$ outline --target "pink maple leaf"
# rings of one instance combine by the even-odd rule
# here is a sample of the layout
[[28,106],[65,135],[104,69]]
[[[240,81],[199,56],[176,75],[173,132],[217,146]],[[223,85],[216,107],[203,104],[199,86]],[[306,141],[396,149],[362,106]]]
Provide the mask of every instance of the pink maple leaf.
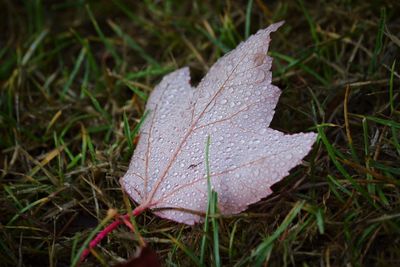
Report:
[[284,23],[280,22],[259,31],[215,63],[195,89],[190,84],[189,68],[183,68],[165,76],[152,93],[147,104],[148,116],[142,127],[139,140],[127,172],[121,179],[122,186],[135,202],[139,203],[135,213],[148,209],[155,209],[155,215],[175,221],[188,224],[193,224],[202,220],[201,214],[207,211],[207,186],[205,154],[206,141],[209,135],[211,142],[209,149],[210,178],[213,189],[218,193],[219,210],[223,214],[234,214],[245,210],[247,206],[270,194],[272,185],[280,180],[307,155],[316,139],[316,133],[302,133],[287,135],[269,128],[280,93],[280,89],[271,84],[272,77],[271,68],[272,58],[267,55],[271,32],[275,31]]

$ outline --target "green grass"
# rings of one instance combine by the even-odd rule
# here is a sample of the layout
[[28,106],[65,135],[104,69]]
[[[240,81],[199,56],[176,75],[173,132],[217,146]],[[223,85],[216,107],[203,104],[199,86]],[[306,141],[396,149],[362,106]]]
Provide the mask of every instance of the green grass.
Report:
[[273,22],[285,20],[285,25],[272,36],[270,55],[274,58],[273,82],[283,90],[271,127],[286,132],[313,131],[320,133],[318,141],[302,165],[294,169],[288,177],[273,187],[274,193],[240,214],[222,217],[217,210],[217,194],[210,192],[209,212],[205,223],[191,227],[165,220],[147,212],[132,220],[136,233],[123,225],[102,242],[82,266],[109,265],[131,257],[144,240],[156,251],[165,266],[396,266],[400,264],[400,162],[399,61],[400,49],[398,16],[400,4],[395,1],[329,1],[323,4],[316,1],[123,1],[117,0],[96,2],[80,0],[62,1],[29,0],[0,2],[0,203],[0,266],[70,266],[76,263],[84,247],[109,218],[107,211],[115,208],[121,215],[135,207],[122,192],[118,180],[125,172],[136,144],[139,127],[146,117],[145,104],[152,89],[167,72],[189,65],[195,85],[216,60],[251,34]]

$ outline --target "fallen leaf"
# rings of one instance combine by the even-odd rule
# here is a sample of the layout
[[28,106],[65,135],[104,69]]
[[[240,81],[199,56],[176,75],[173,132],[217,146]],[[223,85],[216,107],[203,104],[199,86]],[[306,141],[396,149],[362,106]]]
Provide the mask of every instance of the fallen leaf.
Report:
[[146,107],[149,114],[140,131],[140,139],[134,152],[128,171],[120,181],[126,191],[139,205],[136,210],[154,209],[156,215],[175,221],[188,224],[193,224],[200,221],[207,208],[207,185],[205,159],[206,139],[210,136],[211,143],[209,148],[210,176],[213,189],[219,194],[219,211],[223,214],[234,214],[245,210],[247,206],[272,193],[270,187],[288,174],[290,169],[301,163],[302,158],[308,153],[316,139],[316,133],[302,133],[287,135],[268,127],[274,115],[274,110],[280,95],[280,89],[271,84],[272,74],[270,70],[273,59],[267,55],[270,33],[276,31],[283,23],[281,22],[259,31],[215,63],[196,89],[190,85],[189,68],[182,68],[164,77],[158,86],[153,90]]

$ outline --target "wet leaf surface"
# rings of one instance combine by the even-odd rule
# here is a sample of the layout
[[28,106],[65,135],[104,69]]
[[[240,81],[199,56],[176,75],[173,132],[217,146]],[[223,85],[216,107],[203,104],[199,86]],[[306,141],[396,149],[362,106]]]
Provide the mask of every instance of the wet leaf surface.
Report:
[[[296,166],[309,151],[316,138],[316,133],[302,133],[287,135],[268,127],[273,117],[275,108],[281,92],[279,88],[271,84],[272,76],[271,72],[272,58],[267,55],[271,32],[276,31],[283,23],[278,23],[259,31],[215,63],[195,89],[190,84],[189,68],[182,68],[164,77],[152,93],[147,104],[148,116],[142,127],[140,137],[127,173],[120,181],[133,200],[140,204],[139,209],[163,209],[154,211],[159,216],[182,223],[191,224],[201,221],[200,213],[205,213],[207,206],[207,180],[205,176],[205,146],[208,135],[211,139],[209,155],[212,187],[219,195],[219,209],[222,214],[234,214],[245,210],[247,206],[272,193],[270,187],[288,174],[290,169]],[[193,210],[193,213],[184,210]]]

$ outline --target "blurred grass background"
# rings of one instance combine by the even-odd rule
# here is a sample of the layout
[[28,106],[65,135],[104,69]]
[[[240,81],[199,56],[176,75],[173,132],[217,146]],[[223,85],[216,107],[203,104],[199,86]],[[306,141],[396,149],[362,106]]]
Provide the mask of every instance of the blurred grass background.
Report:
[[[125,172],[135,146],[137,129],[143,115],[146,100],[152,89],[167,72],[189,65],[195,85],[216,60],[251,34],[273,22],[285,20],[285,24],[272,38],[270,53],[274,58],[274,81],[283,91],[272,126],[284,132],[314,131],[319,133],[319,141],[301,166],[295,168],[287,178],[273,188],[275,193],[239,215],[217,219],[219,238],[218,243],[209,241],[202,250],[201,239],[213,240],[212,230],[204,232],[202,225],[190,227],[161,219],[148,212],[135,219],[140,235],[157,253],[165,266],[400,266],[400,134],[399,97],[400,1],[303,1],[164,1],[0,0],[0,266],[69,266],[92,231],[106,216],[108,209],[115,208],[121,214],[126,213],[130,206],[117,181]],[[140,243],[127,227],[121,227],[101,243],[82,266],[108,266],[133,256]]]

